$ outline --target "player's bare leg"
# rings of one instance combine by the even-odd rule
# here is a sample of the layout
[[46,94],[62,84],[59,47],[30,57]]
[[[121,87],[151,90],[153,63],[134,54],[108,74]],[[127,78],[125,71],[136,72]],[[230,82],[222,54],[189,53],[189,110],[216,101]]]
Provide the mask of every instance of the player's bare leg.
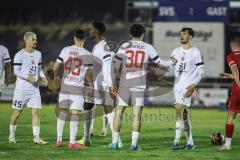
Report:
[[191,120],[189,112],[187,106],[184,110],[183,114],[184,128],[184,132],[186,137],[187,143],[185,146],[185,149],[193,149],[194,147],[193,139],[192,137],[191,124]]
[[49,143],[41,139],[39,135],[40,135],[40,109],[36,108],[32,108],[32,126],[34,139],[34,143],[37,144],[47,144]]
[[122,124],[122,117],[126,107],[122,106],[117,106],[115,110],[115,114],[113,124],[112,140],[112,147],[110,148],[115,149],[119,148],[118,147],[119,138],[119,134]]
[[229,111],[228,112],[227,121],[225,127],[225,134],[226,140],[224,145],[220,147],[219,146],[219,150],[230,150],[231,148],[231,143],[232,137],[234,130],[234,119],[236,118],[237,112]]
[[83,118],[84,124],[84,136],[81,140],[77,141],[77,142],[86,146],[90,146],[91,144],[91,134],[90,130],[91,130],[92,117],[92,113],[93,103],[91,106],[84,108]]
[[65,121],[67,116],[67,111],[69,110],[65,109],[60,109],[59,115],[57,121],[57,138],[55,146],[58,147],[62,147],[62,138],[64,126],[65,125]]
[[132,137],[131,148],[129,149],[133,150],[137,150],[138,149],[137,144],[137,142],[139,137],[141,125],[141,120],[142,108],[144,107],[140,106],[133,106],[133,116],[132,131]]
[[15,136],[16,129],[17,125],[17,121],[20,116],[22,112],[22,110],[14,109],[13,110],[13,111],[10,121],[9,133],[10,131],[9,138],[9,143],[16,143]]
[[[112,132],[113,132],[113,125],[114,121],[115,113],[113,110],[113,106],[107,105],[104,106],[104,111],[107,117],[108,121],[109,124]],[[122,142],[119,134],[118,138],[119,136],[118,143],[118,147],[121,148],[122,146]]]
[[174,142],[171,148],[174,150],[179,148],[179,144],[181,136],[182,131],[184,128],[183,114],[185,107],[185,106],[180,104],[176,104],[175,106],[176,110],[176,124],[175,137]]

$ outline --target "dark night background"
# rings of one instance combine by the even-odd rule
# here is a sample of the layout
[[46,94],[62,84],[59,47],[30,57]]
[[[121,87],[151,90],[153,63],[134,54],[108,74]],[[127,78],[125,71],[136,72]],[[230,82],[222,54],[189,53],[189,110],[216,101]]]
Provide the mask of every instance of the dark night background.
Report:
[[41,21],[43,23],[48,23],[52,21],[62,22],[62,21],[75,19],[79,18],[84,21],[88,21],[92,19],[101,20],[105,15],[110,13],[113,20],[123,20],[123,17],[125,0],[58,0],[41,0],[37,1],[31,0],[23,0],[19,1],[9,0],[1,1],[0,10],[0,16],[1,14],[0,22],[1,24],[18,23],[22,23],[37,22]]

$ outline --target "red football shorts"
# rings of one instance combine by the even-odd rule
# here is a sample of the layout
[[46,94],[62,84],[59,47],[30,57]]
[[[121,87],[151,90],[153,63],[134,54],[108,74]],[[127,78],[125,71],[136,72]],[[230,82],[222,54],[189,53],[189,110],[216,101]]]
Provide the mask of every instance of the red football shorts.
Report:
[[240,90],[239,86],[238,88],[233,87],[231,91],[231,95],[229,100],[228,109],[230,111],[236,112],[240,112]]

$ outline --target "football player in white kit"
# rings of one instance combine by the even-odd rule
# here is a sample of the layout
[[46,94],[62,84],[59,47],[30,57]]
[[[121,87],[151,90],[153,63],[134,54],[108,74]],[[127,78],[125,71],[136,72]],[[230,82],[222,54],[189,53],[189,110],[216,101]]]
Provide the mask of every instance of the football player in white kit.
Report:
[[15,133],[17,125],[16,126],[17,121],[21,114],[23,109],[27,105],[32,111],[32,125],[34,140],[33,140],[35,144],[49,144],[45,141],[39,137],[40,133],[40,119],[41,99],[40,95],[39,86],[47,86],[48,83],[42,69],[42,56],[40,51],[36,50],[37,38],[36,34],[32,32],[26,32],[24,35],[25,48],[24,48],[17,52],[14,58],[14,73],[17,77],[12,106],[13,111],[10,122],[10,128],[9,143],[16,143],[15,138]]
[[1,93],[4,86],[4,85],[6,86],[10,83],[11,71],[11,59],[9,55],[8,49],[5,46],[1,45],[0,46],[0,96],[1,98]]
[[[113,128],[113,124],[114,112],[111,111],[113,111],[114,101],[113,97],[110,95],[109,90],[111,84],[109,81],[110,76],[111,59],[113,55],[113,52],[109,51],[107,44],[102,35],[105,31],[106,27],[105,26],[102,22],[93,22],[90,31],[90,38],[94,39],[96,43],[92,51],[93,59],[93,64],[94,68],[93,72],[94,86],[94,97],[87,102],[92,103],[93,103],[98,106],[102,106],[104,107],[104,111],[110,125],[111,131]],[[84,123],[84,137],[78,142],[85,145],[89,145],[91,144],[90,137],[90,127],[91,121],[89,120],[91,116],[91,106],[87,109],[89,114]],[[121,140],[119,140],[119,144],[121,147]]]
[[[93,66],[92,61],[92,57],[91,53],[84,48],[83,47],[85,39],[85,33],[82,29],[77,29],[74,33],[74,45],[63,48],[54,65],[54,79],[56,86],[60,81],[59,73],[61,65],[63,66],[64,72],[62,79],[61,88],[59,95],[59,114],[57,122],[57,134],[56,147],[62,147],[62,138],[63,130],[65,122],[67,115],[67,111],[70,110],[71,111],[70,130],[70,137],[69,141],[68,148],[86,148],[80,144],[76,142],[76,138],[78,129],[79,119],[79,111],[83,110],[84,104],[84,84],[88,82],[88,86],[90,87],[89,94],[88,96],[93,96],[93,89],[92,68]],[[87,82],[84,81],[87,80]]]
[[130,27],[130,33],[132,40],[123,44],[119,49],[114,59],[113,64],[115,65],[113,73],[120,73],[120,79],[118,87],[117,85],[117,80],[113,77],[113,83],[111,88],[111,92],[116,95],[117,93],[118,105],[116,108],[112,137],[112,143],[111,148],[114,150],[118,149],[118,139],[122,123],[122,117],[126,106],[133,105],[133,112],[132,135],[132,142],[129,150],[139,150],[137,143],[140,132],[141,122],[141,117],[142,109],[144,105],[144,100],[146,88],[146,77],[149,60],[164,68],[168,70],[176,63],[174,59],[170,59],[169,61],[165,61],[161,60],[152,45],[149,44],[142,41],[144,34],[145,30],[144,26],[139,24],[135,24]]
[[194,31],[190,28],[183,28],[180,32],[180,41],[182,46],[177,48],[172,51],[171,57],[177,59],[177,63],[175,67],[175,78],[174,89],[175,97],[176,119],[176,125],[175,138],[171,148],[175,150],[179,149],[179,144],[182,130],[184,130],[187,142],[187,144],[183,147],[186,149],[193,149],[195,148],[192,137],[191,126],[191,121],[189,113],[189,108],[191,104],[191,97],[193,93],[195,88],[198,84],[202,78],[204,74],[204,65],[203,58],[201,53],[197,48],[192,45],[191,41],[194,36]]

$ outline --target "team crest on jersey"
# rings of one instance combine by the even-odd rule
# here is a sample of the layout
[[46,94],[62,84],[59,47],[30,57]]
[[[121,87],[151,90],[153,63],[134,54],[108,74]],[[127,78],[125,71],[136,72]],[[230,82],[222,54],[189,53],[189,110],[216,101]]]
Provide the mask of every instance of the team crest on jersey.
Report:
[[184,61],[185,59],[185,57],[181,57],[181,61]]

